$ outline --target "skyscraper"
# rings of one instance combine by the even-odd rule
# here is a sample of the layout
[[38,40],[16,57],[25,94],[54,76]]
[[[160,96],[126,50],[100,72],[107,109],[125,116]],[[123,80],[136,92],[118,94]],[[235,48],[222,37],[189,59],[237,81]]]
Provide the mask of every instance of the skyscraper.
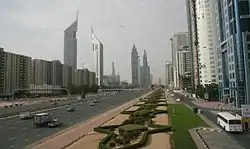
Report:
[[132,85],[134,86],[138,86],[139,84],[139,75],[138,71],[139,72],[138,68],[139,64],[138,65],[139,61],[139,58],[136,46],[135,45],[134,43],[131,54],[131,67],[132,71],[131,69],[132,75]]
[[22,55],[6,52],[5,53],[5,84],[5,93],[10,94],[8,93],[12,93],[15,89],[28,89],[29,87],[29,68],[30,70],[29,64],[31,60],[31,57],[29,57]]
[[173,72],[172,64],[168,62],[165,64],[165,86],[170,87],[171,84],[173,80],[172,76],[173,78],[173,74],[172,70]]
[[215,44],[216,44],[215,40],[216,32],[215,25],[216,27],[215,18],[214,0],[205,0],[207,1],[201,0],[197,0],[196,3],[196,10],[197,14],[196,16],[197,24],[198,44],[198,58],[200,66],[199,72],[200,84],[205,85],[213,83],[217,84],[217,79],[216,74],[217,76],[217,62],[216,64],[217,58],[217,52]]
[[151,85],[151,80],[150,82],[151,78],[150,66],[148,66],[148,73],[147,71],[148,75],[148,84]]
[[243,104],[250,104],[250,62],[250,56],[249,52],[250,48],[250,16],[249,7],[250,3],[249,1],[231,0],[232,1],[224,0],[218,0],[215,5],[217,32],[217,37],[218,65],[219,92],[219,98],[221,102],[231,102],[234,106],[239,107]]
[[95,73],[97,73],[93,76],[96,76],[96,79],[95,84],[96,82],[98,86],[102,86],[103,84],[103,71],[104,67],[103,60],[103,45],[101,41],[96,37],[93,31],[93,29],[91,26],[91,35],[93,48],[94,56],[94,61]]
[[147,54],[145,50],[144,49],[143,60],[142,75],[142,84],[141,82],[142,86],[143,87],[148,87],[150,82],[149,65],[148,67],[148,65]]
[[75,21],[64,31],[64,64],[67,65],[72,66],[73,69],[77,69],[77,40],[76,35],[78,27],[78,16]]
[[115,70],[115,64],[113,60],[112,65],[112,75],[116,75]]
[[199,79],[199,69],[198,52],[198,44],[197,23],[197,19],[196,0],[186,0],[187,9],[187,13],[188,31],[188,41],[189,41],[188,45],[190,49],[192,61],[191,63],[192,69],[191,78],[192,76],[191,81],[193,90],[198,86],[200,82]]
[[177,51],[181,50],[186,47],[188,46],[188,33],[186,32],[179,32],[181,33],[177,33],[173,34],[172,39],[171,37],[172,58],[173,72],[174,84],[174,88],[179,88],[179,77],[177,67],[177,59],[176,55]]
[[5,87],[5,83],[4,85],[5,81],[5,54],[4,49],[0,47],[0,94],[4,94],[5,88],[4,90]]

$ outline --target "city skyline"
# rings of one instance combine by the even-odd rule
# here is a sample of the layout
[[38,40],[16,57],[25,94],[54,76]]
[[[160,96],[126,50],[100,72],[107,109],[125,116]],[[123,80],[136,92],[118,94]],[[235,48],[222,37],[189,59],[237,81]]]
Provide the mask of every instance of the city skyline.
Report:
[[[129,63],[130,59],[130,54],[127,49],[130,49],[132,44],[136,43],[140,54],[145,49],[147,50],[149,59],[152,59],[151,66],[151,71],[157,76],[163,76],[162,67],[166,59],[171,60],[169,56],[171,52],[168,40],[172,33],[180,30],[185,31],[186,29],[185,9],[183,7],[186,1],[180,1],[166,2],[165,0],[153,1],[134,1],[130,0],[126,1],[122,1],[118,0],[114,1],[87,0],[83,2],[75,0],[68,2],[55,1],[53,2],[47,0],[41,1],[29,1],[25,3],[18,1],[5,1],[1,3],[0,17],[1,21],[0,30],[6,37],[0,37],[0,46],[11,52],[26,55],[35,59],[56,60],[63,62],[63,31],[69,24],[75,20],[75,14],[78,9],[79,11],[78,34],[77,32],[78,44],[77,64],[78,68],[83,59],[86,64],[84,67],[91,68],[92,64],[92,57],[88,56],[92,53],[92,48],[89,30],[92,23],[97,33],[105,46],[104,55],[110,55],[104,60],[104,64],[109,64],[114,60],[116,61],[117,69],[120,73],[123,80],[131,80],[130,74],[127,73],[130,67]],[[170,17],[167,15],[171,12],[181,13],[184,15],[177,15],[177,17]],[[103,72],[111,72],[111,67],[105,67]],[[168,22],[172,22],[176,25],[169,26]],[[158,15],[160,11],[162,15]],[[95,11],[92,10],[96,7]],[[155,37],[159,37],[157,40]],[[125,68],[122,70],[119,68]],[[15,9],[17,7],[20,9]]]

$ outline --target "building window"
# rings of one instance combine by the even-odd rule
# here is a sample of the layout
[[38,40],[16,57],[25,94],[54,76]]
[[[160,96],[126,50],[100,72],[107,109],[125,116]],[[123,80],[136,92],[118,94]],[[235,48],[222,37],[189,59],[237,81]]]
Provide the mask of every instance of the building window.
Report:
[[232,64],[232,70],[234,70],[234,64]]
[[232,74],[232,78],[234,79],[235,78],[235,74],[233,72]]
[[240,15],[248,15],[249,13],[249,2],[247,1],[239,1],[239,9],[238,9],[240,13]]
[[247,35],[247,41],[250,41],[250,35]]

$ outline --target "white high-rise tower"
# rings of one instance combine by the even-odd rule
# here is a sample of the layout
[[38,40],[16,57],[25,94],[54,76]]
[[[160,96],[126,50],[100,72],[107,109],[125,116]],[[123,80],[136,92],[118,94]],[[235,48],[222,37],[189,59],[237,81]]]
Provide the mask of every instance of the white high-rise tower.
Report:
[[93,48],[94,56],[94,67],[95,67],[94,69],[96,73],[96,82],[98,86],[102,86],[103,84],[103,66],[104,68],[103,63],[103,45],[101,41],[96,37],[93,31],[93,29],[91,26],[91,35]]

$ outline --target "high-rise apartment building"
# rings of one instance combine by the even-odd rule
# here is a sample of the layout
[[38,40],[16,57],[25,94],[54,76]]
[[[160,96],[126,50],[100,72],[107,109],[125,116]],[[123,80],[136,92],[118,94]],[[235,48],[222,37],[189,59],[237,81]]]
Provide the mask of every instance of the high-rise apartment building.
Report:
[[72,86],[72,72],[73,74],[72,66],[67,65],[63,64],[62,69],[62,87],[64,87],[70,89]]
[[184,89],[190,91],[192,88],[191,74],[192,70],[191,65],[192,61],[191,56],[191,52],[189,48],[187,47],[181,50],[177,51],[177,71],[179,82],[179,87],[180,89]]
[[188,33],[186,32],[182,32],[180,33],[176,33],[172,35],[171,42],[172,58],[173,72],[174,84],[174,88],[179,88],[179,76],[177,68],[178,67],[177,64],[177,56],[176,58],[177,54],[176,55],[177,51],[181,50],[186,47],[188,46]]
[[179,76],[181,76],[187,73],[190,73],[192,71],[191,66],[191,61],[192,61],[191,57],[191,53],[188,49],[185,49],[177,51],[176,55],[177,59],[177,72]]
[[132,80],[132,85],[134,86],[138,86],[140,81],[139,80],[139,57],[136,46],[135,45],[134,43],[131,54],[131,64]]
[[55,85],[62,86],[63,76],[63,67],[60,61],[58,60],[54,60],[56,61],[52,61],[52,85]]
[[77,69],[77,40],[76,35],[78,27],[78,19],[76,19],[64,32],[64,64],[67,65],[72,66],[73,69]]
[[249,55],[250,47],[250,12],[249,7],[250,3],[249,1],[233,0],[217,0],[215,5],[217,34],[217,38],[218,64],[219,93],[219,98],[221,102],[227,102],[232,104],[237,107],[241,107],[242,104],[250,104],[250,62],[250,53]]
[[26,56],[12,53],[6,52],[5,53],[5,77],[4,82],[5,80],[4,87],[4,93],[7,94],[12,94],[15,89],[28,89],[29,87],[29,64],[31,60],[31,58]]
[[213,83],[217,84],[217,62],[216,64],[217,59],[216,40],[215,35],[216,37],[216,28],[215,17],[214,0],[196,0],[196,16],[197,24],[198,44],[198,56],[200,67],[199,72],[200,84],[205,85]]
[[0,95],[3,94],[5,94],[5,54],[4,49],[0,47]]
[[173,82],[173,70],[172,63],[167,62],[165,65],[165,86],[170,87]]
[[196,2],[198,0],[186,0],[187,12],[188,31],[188,42],[189,40],[188,46],[190,50],[192,59],[192,64],[191,62],[192,70],[191,77],[192,89],[195,90],[195,89],[200,82],[199,77],[199,68],[198,51],[198,33],[197,22],[196,15],[197,17]]
[[42,85],[46,84],[47,85],[52,85],[52,63],[53,62],[44,60],[38,59],[34,59],[32,63],[33,77],[33,84],[36,85]]

